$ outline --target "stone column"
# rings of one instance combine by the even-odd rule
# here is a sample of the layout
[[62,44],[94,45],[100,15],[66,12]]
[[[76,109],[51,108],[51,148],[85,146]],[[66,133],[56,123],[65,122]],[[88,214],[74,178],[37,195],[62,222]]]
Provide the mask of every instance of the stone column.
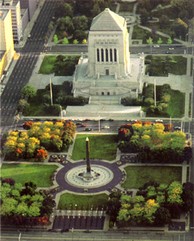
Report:
[[89,156],[89,139],[87,136],[86,141],[86,173],[91,173],[90,159]]

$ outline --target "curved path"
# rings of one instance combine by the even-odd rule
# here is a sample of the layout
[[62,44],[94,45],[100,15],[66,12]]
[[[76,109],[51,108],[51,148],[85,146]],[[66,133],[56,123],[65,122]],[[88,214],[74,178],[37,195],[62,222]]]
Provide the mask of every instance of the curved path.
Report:
[[[100,160],[91,160],[91,168],[93,164],[94,165],[97,165],[102,166],[107,168],[113,172],[114,176],[110,182],[106,184],[99,187],[89,188],[87,189],[87,193],[96,193],[105,191],[109,191],[112,189],[121,182],[123,176],[121,171],[116,162],[111,163]],[[78,193],[83,193],[84,191],[83,187],[77,187],[70,184],[66,182],[65,177],[66,173],[73,168],[77,167],[81,165],[85,165],[87,163],[84,161],[78,161],[73,163],[71,162],[66,163],[68,164],[64,164],[64,167],[57,172],[56,177],[56,181],[59,186],[58,190],[57,188],[57,193],[60,192],[67,190],[68,191]]]

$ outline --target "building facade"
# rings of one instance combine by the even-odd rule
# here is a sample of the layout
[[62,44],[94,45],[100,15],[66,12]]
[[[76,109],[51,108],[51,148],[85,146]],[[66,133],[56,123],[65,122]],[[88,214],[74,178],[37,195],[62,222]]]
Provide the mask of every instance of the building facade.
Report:
[[9,10],[11,11],[12,25],[11,23],[12,28],[14,43],[19,43],[19,42],[22,38],[22,21],[21,16],[20,1],[18,0],[0,0],[0,10]]
[[[121,97],[129,96],[135,98],[139,95],[137,94],[142,91],[142,77],[144,73],[144,56],[130,56],[129,47],[129,36],[125,19],[107,8],[93,19],[89,33],[88,40],[88,57],[81,56],[75,72],[73,84],[73,92],[75,97],[80,96],[89,97],[91,104],[99,104],[103,99],[103,103],[116,104],[120,104]],[[109,96],[106,98],[103,96]]]
[[11,10],[7,10],[3,9],[5,10],[0,10],[0,51],[0,79],[2,78],[3,72],[7,67],[10,63],[14,55],[14,47],[13,36],[12,27]]
[[38,5],[38,0],[20,0],[20,3],[21,9],[27,9],[28,13],[28,21],[29,21],[31,20]]

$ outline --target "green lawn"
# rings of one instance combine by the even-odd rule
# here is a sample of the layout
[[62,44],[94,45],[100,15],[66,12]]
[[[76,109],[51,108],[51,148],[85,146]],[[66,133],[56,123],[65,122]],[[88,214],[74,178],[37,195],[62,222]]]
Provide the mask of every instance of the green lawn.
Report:
[[39,70],[39,74],[51,74],[55,71],[53,71],[53,66],[55,62],[56,58],[56,56],[45,56],[42,63],[40,68]]
[[11,178],[15,180],[16,182],[24,184],[26,182],[32,181],[33,182],[39,187],[49,187],[53,184],[51,180],[52,175],[58,167],[57,165],[53,165],[35,164],[21,164],[17,163],[19,164],[3,164],[2,166],[1,173],[1,177],[4,178]]
[[161,183],[168,184],[172,182],[173,181],[181,181],[181,177],[182,173],[181,171],[181,167],[167,167],[157,166],[153,167],[147,166],[129,166],[125,168],[125,170],[127,174],[127,180],[123,183],[122,187],[127,189],[134,188],[138,188],[144,185],[146,182],[151,181],[155,181]]
[[83,159],[86,157],[85,148],[85,143],[86,137],[89,137],[90,143],[90,158],[96,159],[113,160],[116,158],[117,144],[117,135],[99,135],[87,134],[81,135],[83,134],[78,134],[76,137],[76,138],[73,150],[72,157],[73,160],[78,160]]
[[103,207],[106,207],[106,202],[107,204],[108,197],[106,194],[92,195],[79,195],[67,193],[61,195],[58,206],[58,209],[88,209],[92,208],[94,209],[98,208],[99,209]]
[[185,108],[185,94],[177,90],[171,90],[170,92],[171,98],[168,104],[167,113],[173,118],[179,117],[183,117]]

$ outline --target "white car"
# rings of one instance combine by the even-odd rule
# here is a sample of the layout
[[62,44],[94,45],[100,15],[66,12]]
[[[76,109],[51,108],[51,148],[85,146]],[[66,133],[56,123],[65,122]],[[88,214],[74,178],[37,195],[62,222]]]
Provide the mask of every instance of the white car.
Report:
[[158,123],[163,123],[163,120],[161,119],[156,119],[155,122]]
[[110,126],[106,125],[102,128],[106,129],[110,129]]

